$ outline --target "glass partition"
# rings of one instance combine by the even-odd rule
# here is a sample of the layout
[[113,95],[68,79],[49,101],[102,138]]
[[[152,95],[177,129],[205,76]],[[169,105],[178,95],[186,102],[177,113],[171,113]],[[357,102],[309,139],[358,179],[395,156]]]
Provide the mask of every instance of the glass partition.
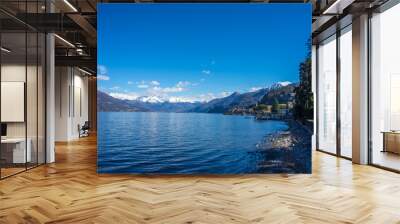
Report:
[[371,161],[373,164],[397,170],[400,170],[400,102],[399,98],[400,94],[400,65],[399,61],[400,43],[400,33],[398,29],[398,23],[400,20],[400,4],[399,4],[379,14],[374,15],[371,20],[372,47],[371,51],[372,63],[371,80],[370,117],[371,123],[370,130],[372,143],[371,154]]
[[337,140],[336,135],[337,130],[336,123],[336,81],[337,77],[336,66],[336,37],[335,35],[320,43],[318,50],[318,95],[317,100],[318,114],[318,145],[318,149],[324,151],[331,153],[336,153],[336,144]]
[[26,91],[26,76],[27,72],[26,59],[27,54],[26,49],[26,32],[3,33],[1,35],[1,45],[2,49],[1,64],[1,114],[1,127],[2,131],[1,142],[1,175],[4,177],[26,170],[26,162],[30,162],[31,152],[26,150],[26,107],[25,103]]
[[[1,136],[0,153],[0,177],[1,179],[37,166],[37,165],[45,163],[45,61],[46,57],[45,48],[46,41],[45,34],[26,24],[17,20],[11,16],[0,12],[0,45],[1,49],[0,66],[0,88],[1,92],[0,103]],[[17,5],[15,1],[6,3],[1,1],[0,7],[5,6],[10,9],[14,9],[18,13],[39,13],[43,12],[44,1],[19,1]]]

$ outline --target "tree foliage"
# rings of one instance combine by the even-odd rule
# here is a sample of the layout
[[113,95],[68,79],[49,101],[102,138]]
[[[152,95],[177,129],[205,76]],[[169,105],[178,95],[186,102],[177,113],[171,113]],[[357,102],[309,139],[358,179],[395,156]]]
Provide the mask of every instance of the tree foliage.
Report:
[[255,110],[260,111],[267,111],[269,109],[267,105],[263,104],[258,104],[255,108]]
[[274,101],[272,105],[272,110],[271,108],[272,112],[276,113],[277,111],[278,113],[279,107],[279,102],[277,98],[274,98]]
[[308,51],[307,56],[304,61],[300,63],[299,68],[299,72],[300,80],[299,84],[295,89],[295,97],[294,114],[295,118],[303,120],[308,119],[313,119],[313,95],[312,90],[311,57],[311,49],[310,51],[311,44],[309,40],[308,47]]

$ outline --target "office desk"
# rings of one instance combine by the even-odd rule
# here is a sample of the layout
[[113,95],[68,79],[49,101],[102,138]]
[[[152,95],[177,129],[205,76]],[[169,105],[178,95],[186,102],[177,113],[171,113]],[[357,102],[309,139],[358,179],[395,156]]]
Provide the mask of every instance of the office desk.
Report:
[[391,131],[385,131],[387,132],[382,132],[383,134],[383,151],[381,152],[390,152],[398,154],[400,154],[400,132],[396,131],[397,132]]
[[21,163],[31,162],[31,143],[32,143],[30,138],[27,139],[27,146],[25,151],[25,138],[7,138],[5,139],[1,139],[1,144],[2,156],[6,161],[8,163],[20,164]]

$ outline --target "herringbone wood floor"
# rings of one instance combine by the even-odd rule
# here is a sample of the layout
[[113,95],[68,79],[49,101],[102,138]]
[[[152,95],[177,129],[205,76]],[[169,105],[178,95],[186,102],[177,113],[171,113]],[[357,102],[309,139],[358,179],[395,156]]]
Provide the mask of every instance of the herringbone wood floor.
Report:
[[173,224],[180,223],[327,223],[400,223],[400,175],[371,167],[354,165],[348,161],[318,152],[313,153],[313,175],[262,175],[240,176],[162,176],[96,175],[96,139],[92,137],[80,141],[57,145],[57,163],[40,167],[10,178],[0,181],[0,223],[169,223]]

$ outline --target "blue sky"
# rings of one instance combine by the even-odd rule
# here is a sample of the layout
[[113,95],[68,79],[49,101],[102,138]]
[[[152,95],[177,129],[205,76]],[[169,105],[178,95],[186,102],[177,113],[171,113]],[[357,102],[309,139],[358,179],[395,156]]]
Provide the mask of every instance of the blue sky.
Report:
[[307,49],[306,43],[311,33],[311,5],[307,4],[98,4],[98,83],[99,89],[120,98],[133,99],[139,96],[152,96],[168,100],[187,101],[208,100],[235,92],[246,92],[263,87],[267,87],[276,82],[287,81],[298,82],[298,65],[305,58]]

